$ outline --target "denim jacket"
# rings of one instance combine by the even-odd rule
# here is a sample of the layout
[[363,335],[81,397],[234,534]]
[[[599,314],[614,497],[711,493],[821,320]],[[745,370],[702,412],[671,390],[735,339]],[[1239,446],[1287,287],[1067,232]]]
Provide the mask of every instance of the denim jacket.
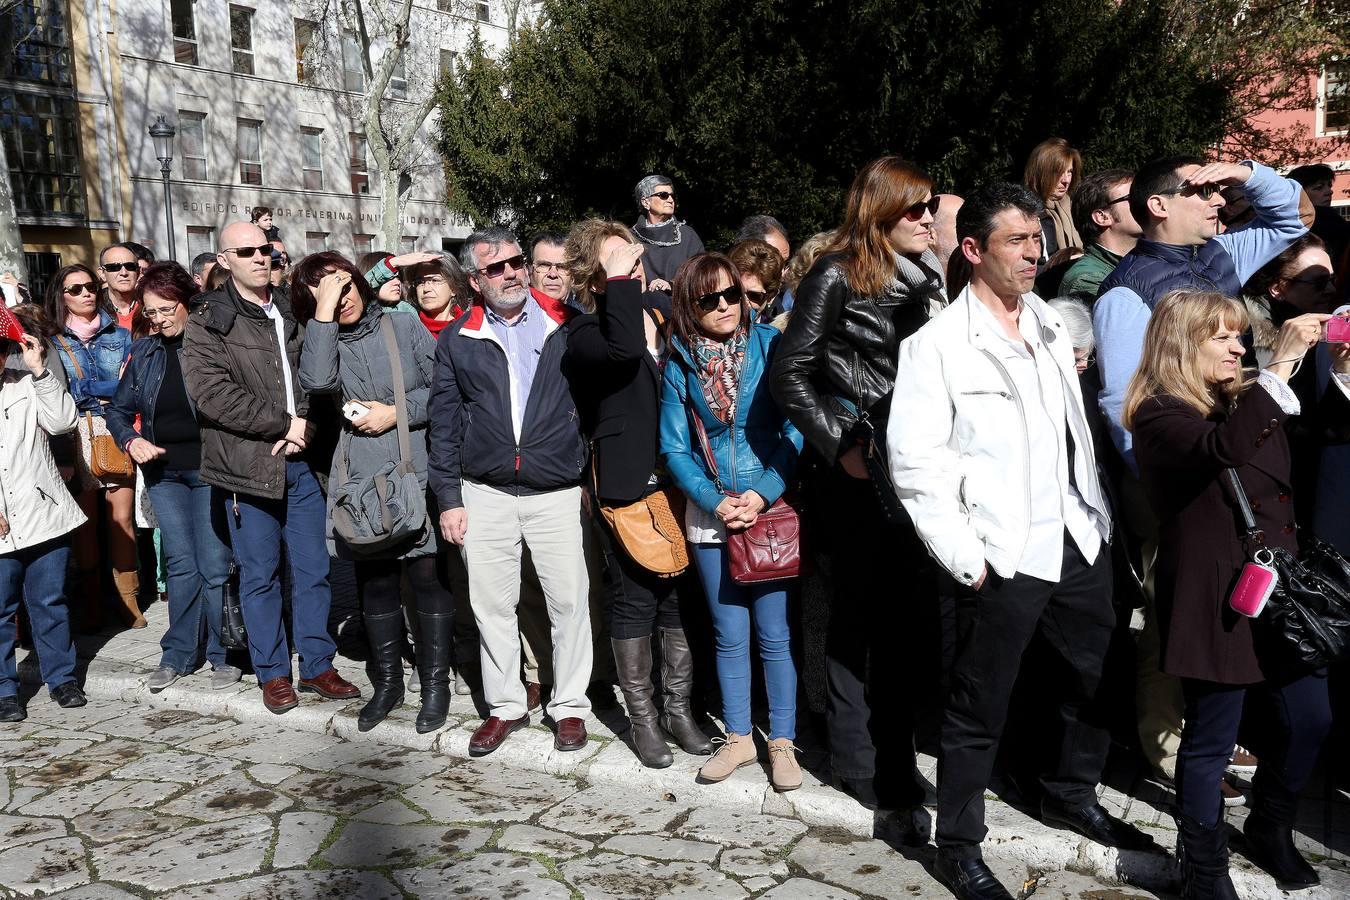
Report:
[[[132,343],[130,333],[125,329],[118,327],[116,318],[100,310],[100,328],[91,341],[83,343],[69,328],[63,327],[61,334],[50,341],[50,347],[54,350],[64,369],[72,396],[80,413],[89,412],[96,416],[104,416],[103,401],[111,400],[117,389],[122,370],[127,361]],[[83,376],[77,374],[76,359]]]
[[[166,349],[160,336],[152,335],[135,341],[131,346],[130,356],[111,403],[106,409],[107,427],[119,446],[124,448],[139,435],[154,445],[153,425],[156,405],[166,369]],[[141,416],[141,427],[139,433],[133,428],[136,415]],[[196,407],[189,393],[188,400],[192,415],[196,416]],[[179,354],[181,371],[182,341],[175,350]]]
[[[673,338],[670,359],[665,367],[661,406],[660,449],[664,464],[677,485],[702,509],[711,514],[727,494],[754,490],[770,505],[783,494],[795,469],[804,438],[781,411],[770,392],[767,376],[780,333],[770,325],[751,325],[733,423],[724,423],[713,414],[704,400],[700,373],[687,346],[678,338]],[[703,422],[723,489],[719,492],[704,456],[695,424],[695,415]]]

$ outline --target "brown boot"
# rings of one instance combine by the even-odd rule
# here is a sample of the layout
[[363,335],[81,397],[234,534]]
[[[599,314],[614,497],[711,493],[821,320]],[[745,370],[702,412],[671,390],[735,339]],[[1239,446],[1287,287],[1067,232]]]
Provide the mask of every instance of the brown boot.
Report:
[[124,613],[130,628],[135,629],[145,628],[147,624],[139,605],[139,577],[136,570],[114,570],[114,582],[124,608]]
[[790,738],[771,739],[768,744],[771,767],[771,782],[774,789],[779,793],[799,789],[802,784],[802,773],[795,756],[797,749]]
[[709,761],[702,766],[696,780],[701,783],[716,783],[725,780],[739,768],[753,764],[758,760],[752,734],[740,735],[728,732],[725,739]]

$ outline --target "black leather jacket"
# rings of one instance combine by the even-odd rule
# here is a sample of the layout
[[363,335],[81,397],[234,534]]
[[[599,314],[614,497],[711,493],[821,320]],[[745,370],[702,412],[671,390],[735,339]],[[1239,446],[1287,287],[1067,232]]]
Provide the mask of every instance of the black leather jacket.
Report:
[[804,434],[807,443],[831,463],[849,447],[856,419],[836,398],[843,397],[868,415],[877,433],[884,434],[894,383],[899,343],[929,320],[929,299],[945,302],[941,294],[919,296],[898,284],[877,297],[862,297],[850,287],[838,253],[821,257],[799,285],[784,336],[779,346],[772,379],[773,394],[789,419]]

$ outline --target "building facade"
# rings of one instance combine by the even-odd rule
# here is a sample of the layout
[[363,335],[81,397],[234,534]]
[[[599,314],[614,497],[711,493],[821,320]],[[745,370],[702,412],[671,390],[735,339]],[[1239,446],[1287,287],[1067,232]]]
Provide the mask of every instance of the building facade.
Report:
[[1298,138],[1302,148],[1297,159],[1278,161],[1286,172],[1298,165],[1319,163],[1327,165],[1335,172],[1332,204],[1343,217],[1350,218],[1350,60],[1345,60],[1308,73],[1309,86],[1316,101],[1312,109],[1267,112],[1257,118],[1256,123],[1259,127]]

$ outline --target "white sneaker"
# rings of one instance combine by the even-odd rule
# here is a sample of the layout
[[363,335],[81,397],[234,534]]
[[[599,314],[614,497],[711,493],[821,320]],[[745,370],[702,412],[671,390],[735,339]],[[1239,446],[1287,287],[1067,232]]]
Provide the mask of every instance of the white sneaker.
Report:
[[243,674],[241,668],[226,664],[213,668],[211,678],[211,689],[216,690],[224,690],[239,682]]
[[153,693],[158,693],[174,683],[180,677],[180,673],[169,667],[165,666],[161,666],[147,678],[147,687]]

